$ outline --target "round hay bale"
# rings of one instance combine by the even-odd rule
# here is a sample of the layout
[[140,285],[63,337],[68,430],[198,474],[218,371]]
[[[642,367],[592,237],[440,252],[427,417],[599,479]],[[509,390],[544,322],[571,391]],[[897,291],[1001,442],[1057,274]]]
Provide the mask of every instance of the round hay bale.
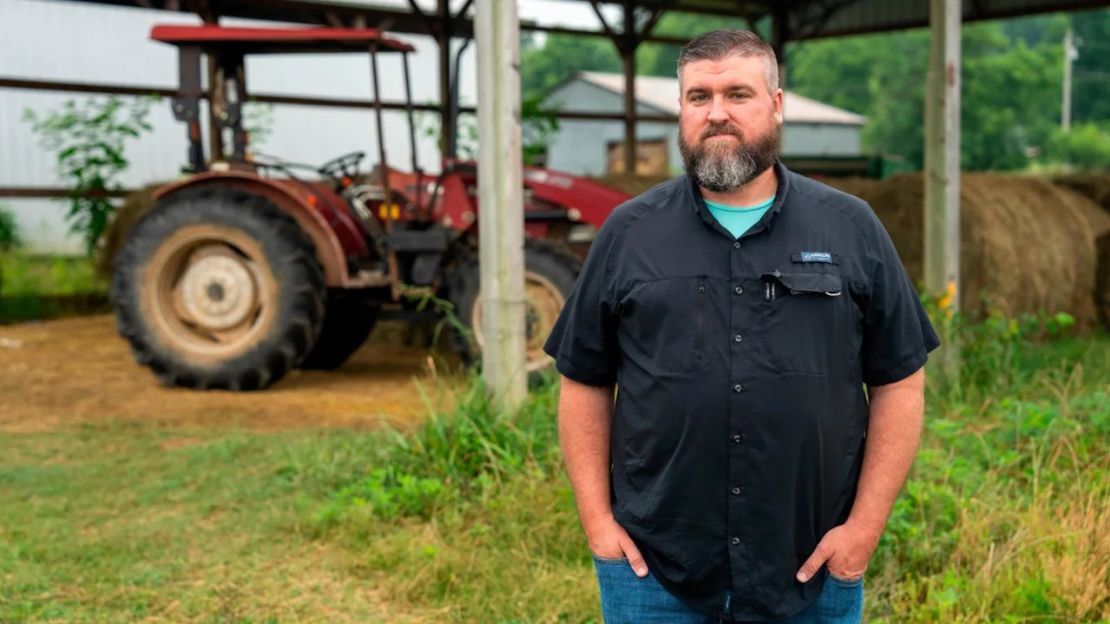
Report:
[[[1097,242],[1110,228],[1110,220],[1087,198],[1037,177],[981,173],[962,175],[960,233],[961,312],[974,319],[984,318],[992,309],[1011,317],[1026,313],[1065,311],[1075,316],[1079,327],[1089,327],[1096,320]],[[911,277],[919,284],[923,282],[924,204],[924,179],[922,173],[903,173],[891,177],[857,194],[870,203],[889,232]]]
[[[1058,185],[1084,195],[1102,208],[1106,215],[1110,215],[1110,172],[1089,172],[1057,176],[1052,181]],[[1095,305],[1100,321],[1105,328],[1110,329],[1110,232],[1106,232],[1095,240],[1097,259],[1096,264]],[[1096,223],[1092,225],[1092,231],[1097,231],[1099,225]]]
[[1110,213],[1110,172],[1088,172],[1062,175],[1052,178],[1053,183],[1079,193],[1087,197]]
[[95,269],[98,274],[105,277],[110,277],[112,273],[114,260],[131,229],[138,220],[154,206],[153,192],[165,184],[164,182],[145,186],[127,196],[122,204],[115,212],[105,231],[95,259]]

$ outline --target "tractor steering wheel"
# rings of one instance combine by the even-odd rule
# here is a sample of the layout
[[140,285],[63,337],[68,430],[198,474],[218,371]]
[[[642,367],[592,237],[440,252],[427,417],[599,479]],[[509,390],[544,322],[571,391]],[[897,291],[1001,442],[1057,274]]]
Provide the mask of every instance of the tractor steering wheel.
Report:
[[365,152],[361,151],[355,151],[343,155],[328,161],[319,167],[317,171],[321,174],[341,181],[344,177],[353,178],[358,172],[358,165],[365,156]]

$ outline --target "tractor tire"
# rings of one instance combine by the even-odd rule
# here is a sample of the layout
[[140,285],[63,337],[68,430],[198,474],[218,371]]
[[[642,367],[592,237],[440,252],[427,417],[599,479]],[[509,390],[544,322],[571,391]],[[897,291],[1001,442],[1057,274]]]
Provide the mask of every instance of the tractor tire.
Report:
[[268,387],[298,365],[317,339],[323,319],[326,288],[312,242],[292,218],[263,197],[228,188],[202,188],[173,194],[141,218],[133,228],[115,261],[110,296],[117,315],[118,332],[129,342],[136,361],[150,368],[163,384],[198,389],[256,390]]
[[[526,350],[526,367],[529,373],[537,373],[552,366],[553,361],[543,350],[543,346],[576,282],[581,266],[579,258],[563,246],[543,240],[527,239],[525,244]],[[467,330],[466,334],[456,331],[450,331],[452,346],[466,365],[474,365],[480,362],[481,347],[484,342],[480,325],[481,306],[477,252],[466,255],[446,276],[447,296],[454,306],[458,319]]]
[[340,367],[365,341],[375,324],[379,313],[379,305],[366,296],[342,290],[333,290],[328,296],[323,324],[319,335],[315,343],[300,365],[301,369],[320,370],[334,370]]

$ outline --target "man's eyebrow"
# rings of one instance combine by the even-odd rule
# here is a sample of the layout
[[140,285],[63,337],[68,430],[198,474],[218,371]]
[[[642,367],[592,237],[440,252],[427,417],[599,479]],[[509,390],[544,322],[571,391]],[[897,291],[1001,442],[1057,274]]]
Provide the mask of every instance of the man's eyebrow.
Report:
[[[727,93],[738,91],[742,91],[750,93],[755,93],[755,88],[745,83],[736,83],[729,85],[722,90]],[[711,90],[702,86],[695,86],[687,89],[683,96],[684,97],[688,97],[691,95],[698,94],[698,95],[707,93]]]

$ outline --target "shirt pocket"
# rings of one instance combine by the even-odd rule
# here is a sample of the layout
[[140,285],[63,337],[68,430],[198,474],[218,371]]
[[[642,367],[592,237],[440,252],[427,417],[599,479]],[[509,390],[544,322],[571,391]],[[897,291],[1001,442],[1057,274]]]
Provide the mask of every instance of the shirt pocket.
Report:
[[812,271],[783,273],[778,270],[763,274],[763,305],[761,337],[771,366],[780,372],[814,374],[845,373],[844,367],[855,366],[851,359],[853,345],[859,345],[862,318],[853,298],[848,291],[849,283],[838,274]]
[[707,277],[675,277],[639,283],[620,301],[618,337],[623,355],[651,371],[677,373],[697,371],[706,367],[708,360],[705,345],[706,329],[710,307],[711,285]]

